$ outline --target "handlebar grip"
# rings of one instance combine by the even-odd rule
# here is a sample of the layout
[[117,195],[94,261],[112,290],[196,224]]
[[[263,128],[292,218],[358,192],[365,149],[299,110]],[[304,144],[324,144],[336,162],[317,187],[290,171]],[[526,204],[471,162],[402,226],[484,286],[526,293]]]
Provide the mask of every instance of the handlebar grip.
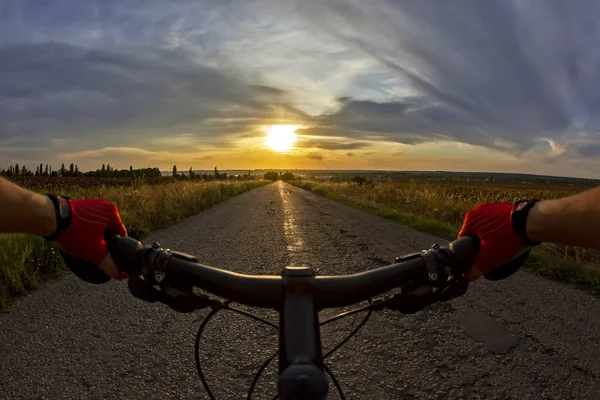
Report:
[[454,255],[452,261],[453,265],[459,270],[458,272],[467,273],[471,268],[473,266],[481,245],[480,239],[476,236],[463,236],[450,243],[448,247],[453,251]]
[[527,250],[517,256],[511,260],[505,263],[491,271],[487,272],[483,274],[486,279],[495,281],[504,279],[512,275],[518,271],[524,264],[530,254],[531,249],[527,249]]
[[138,254],[138,250],[143,248],[142,244],[138,241],[130,237],[122,237],[118,234],[112,231],[105,231],[105,239],[106,245],[115,263],[120,270],[132,276],[138,276],[142,273],[139,269]]
[[80,279],[93,284],[102,284],[110,281],[110,277],[100,268],[93,264],[76,257],[62,250],[59,250],[65,264],[71,271],[74,274]]

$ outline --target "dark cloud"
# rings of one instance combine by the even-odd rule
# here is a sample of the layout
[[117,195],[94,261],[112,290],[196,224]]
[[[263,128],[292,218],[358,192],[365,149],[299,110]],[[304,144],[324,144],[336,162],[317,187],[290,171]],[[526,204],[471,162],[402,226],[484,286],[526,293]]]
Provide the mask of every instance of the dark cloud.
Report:
[[385,67],[423,101],[422,105],[411,109],[403,98],[400,102],[378,104],[344,100],[344,105],[338,113],[329,117],[341,131],[357,138],[367,133],[382,133],[387,139],[405,143],[412,143],[443,138],[491,147],[518,154],[532,147],[537,138],[550,138],[567,144],[579,130],[600,132],[600,52],[595,44],[600,40],[600,30],[596,22],[600,9],[600,3],[587,1],[568,3],[558,0],[525,2],[495,1],[404,1],[379,3],[377,7],[360,0],[325,2],[313,1],[303,2],[302,12],[316,25],[365,56]]
[[205,161],[214,159],[217,157],[214,155],[205,155],[207,156],[197,157],[193,158],[193,160],[200,161]]
[[324,159],[324,158],[321,154],[315,153],[309,153],[306,157],[310,159],[316,160],[320,161]]
[[[516,1],[383,1],[372,4],[361,0],[300,0],[279,15],[275,3],[231,2],[152,1],[150,7],[139,1],[15,3],[5,10],[0,8],[0,145],[16,150],[45,146],[54,138],[84,139],[89,149],[107,145],[144,147],[144,141],[191,132],[190,141],[176,145],[183,150],[189,144],[226,148],[235,138],[257,136],[257,128],[266,123],[299,123],[299,148],[348,151],[366,148],[370,141],[384,140],[412,145],[443,140],[479,145],[515,154],[530,154],[555,160],[556,148],[567,147],[578,157],[600,156],[600,49],[599,2],[550,0]],[[290,105],[295,100],[315,111],[331,98],[341,96],[336,111],[308,116]],[[316,97],[296,95],[297,87],[315,89]],[[291,83],[285,90],[267,82]],[[552,140],[553,146],[540,147],[540,140]],[[164,146],[173,149],[174,142],[165,141]],[[332,72],[330,65],[342,66]]]
[[580,155],[586,157],[596,157],[600,156],[600,143],[592,143],[588,144],[582,145],[577,145],[573,146],[573,149]]
[[353,157],[355,154],[352,152],[348,152],[345,154],[349,157]]
[[[101,134],[105,138],[122,138],[124,133],[130,136],[136,132],[144,133],[138,140],[175,131],[193,130],[196,137],[213,137],[220,134],[238,133],[251,128],[260,120],[275,117],[283,91],[274,88],[246,85],[236,78],[194,62],[182,51],[141,48],[118,51],[87,49],[64,44],[49,43],[45,44],[25,44],[0,47],[0,140],[16,137],[30,137],[32,142],[54,137],[91,136]],[[211,124],[214,119],[227,119],[221,124]]]
[[348,142],[343,140],[337,139],[307,139],[303,138],[296,142],[296,147],[301,148],[316,148],[326,150],[354,150],[364,148],[370,146],[370,144],[365,142]]
[[[332,114],[315,117],[310,122],[319,125],[295,131],[300,135],[307,136],[302,142],[301,147],[316,147],[333,150],[347,150],[367,147],[369,143],[361,142],[348,142],[330,139],[321,139],[325,137],[336,137],[366,140],[384,140],[407,144],[415,144],[440,140],[454,140],[477,144],[494,146],[493,137],[482,133],[473,119],[467,115],[451,113],[423,98],[410,98],[405,101],[388,102],[384,103],[362,100],[352,100],[345,98],[340,100],[340,107],[338,111]],[[311,139],[310,136],[318,136],[320,139]]]

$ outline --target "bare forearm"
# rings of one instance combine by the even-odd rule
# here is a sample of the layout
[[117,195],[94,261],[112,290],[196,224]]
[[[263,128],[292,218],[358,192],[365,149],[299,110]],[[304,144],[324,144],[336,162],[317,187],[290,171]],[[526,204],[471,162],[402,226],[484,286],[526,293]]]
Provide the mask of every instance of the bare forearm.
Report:
[[25,233],[43,236],[50,236],[56,229],[56,218],[53,204],[47,196],[41,195],[22,188],[0,177],[0,232],[5,233]]
[[527,234],[530,240],[540,242],[549,242],[588,247],[600,247],[600,187],[572,196],[560,199],[543,201],[539,203],[530,211],[527,221]]

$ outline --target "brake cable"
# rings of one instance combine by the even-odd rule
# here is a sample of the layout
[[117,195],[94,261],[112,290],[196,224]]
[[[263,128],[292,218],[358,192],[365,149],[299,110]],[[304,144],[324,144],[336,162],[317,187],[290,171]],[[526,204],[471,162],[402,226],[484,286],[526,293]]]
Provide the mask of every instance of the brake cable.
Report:
[[[415,257],[425,257],[431,285],[417,286],[411,282],[401,288],[400,292],[375,299],[369,299],[369,304],[340,314],[320,322],[320,326],[363,312],[368,313],[353,331],[323,356],[324,360],[340,348],[359,332],[369,319],[373,312],[386,308],[404,313],[414,313],[421,310],[426,306],[434,302],[440,301],[444,302],[464,294],[468,287],[468,281],[461,276],[455,277],[449,267],[441,271],[435,269],[436,263],[433,255],[424,251],[397,258],[396,263]],[[232,311],[278,329],[277,325],[265,319],[236,307],[231,306],[232,300],[222,300],[200,293],[195,293],[191,285],[176,287],[163,285],[159,291],[152,283],[139,277],[130,277],[128,284],[131,293],[136,297],[151,303],[158,302],[164,303],[176,311],[186,313],[199,309],[210,307],[211,311],[206,315],[200,326],[195,339],[195,361],[201,381],[210,399],[217,400],[210,389],[202,368],[200,358],[200,341],[203,333],[209,321],[222,309]],[[260,376],[279,352],[276,352],[261,365],[252,381],[248,393],[248,400],[250,400]],[[324,369],[336,387],[341,399],[345,400],[344,394],[338,381],[329,367],[324,363]],[[446,265],[450,254],[447,252],[442,252],[439,256],[444,257]],[[431,249],[439,249],[438,245],[433,245]],[[277,394],[274,399],[278,398]]]
[[[221,310],[228,310],[264,323],[278,330],[278,326],[269,321],[231,305],[232,301],[228,300],[221,302],[214,300],[219,304],[212,308],[211,312],[205,316],[199,328],[195,341],[195,360],[200,379],[208,395],[211,400],[217,400],[212,392],[203,371],[200,359],[200,341],[202,336],[209,321]],[[385,299],[368,300],[370,304],[362,307],[339,314],[320,323],[321,326],[328,324],[336,320],[342,319],[361,312],[368,312],[362,320],[347,336],[323,356],[323,359],[327,358],[349,341],[352,337],[356,335],[369,319],[373,310],[382,309]],[[278,350],[265,361],[258,370],[249,388],[247,400],[250,400],[260,377],[264,371],[278,354]],[[340,396],[340,400],[345,400],[345,396],[339,382],[329,367],[324,364],[324,369],[330,377]],[[277,394],[274,399],[278,398]]]

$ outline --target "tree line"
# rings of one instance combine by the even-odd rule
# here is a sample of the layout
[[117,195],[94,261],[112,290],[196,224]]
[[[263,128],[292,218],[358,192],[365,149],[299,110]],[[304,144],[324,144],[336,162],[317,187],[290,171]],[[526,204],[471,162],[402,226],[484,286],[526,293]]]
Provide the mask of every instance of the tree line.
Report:
[[280,172],[271,171],[264,174],[264,179],[267,180],[275,181],[279,180],[288,181],[298,180],[299,178],[292,173],[288,171],[282,174],[281,172]]
[[[98,169],[85,172],[81,172],[77,164],[71,163],[68,168],[63,162],[58,170],[54,170],[52,165],[39,163],[34,172],[23,165],[16,164],[0,170],[0,176],[4,176],[8,177],[17,176],[56,177],[117,177],[121,178],[130,177],[161,177],[162,175],[159,168],[143,168],[135,169],[130,165],[129,169],[115,169],[109,164],[104,164]],[[213,174],[198,174],[190,167],[187,173],[179,172],[175,164],[172,170],[172,177],[179,179],[188,179],[209,181],[216,180],[249,180],[254,179],[249,170],[247,174],[233,175],[229,175],[226,173],[221,173],[215,166]],[[280,180],[289,181],[300,179],[289,171],[284,173],[271,171],[264,174],[264,179],[274,181]]]
[[213,174],[199,174],[194,172],[191,166],[187,172],[187,174],[183,172],[179,172],[175,164],[172,169],[172,177],[178,179],[183,179],[202,180],[206,181],[219,180],[219,181],[226,180],[249,180],[254,179],[249,170],[247,174],[232,175],[228,175],[227,173],[220,173],[217,167],[214,168]]
[[127,169],[115,169],[109,164],[102,164],[101,168],[95,170],[84,172],[80,171],[78,165],[70,163],[68,169],[63,162],[59,170],[54,170],[51,165],[41,163],[36,167],[35,172],[29,169],[24,165],[20,166],[18,162],[14,166],[12,164],[7,168],[0,169],[0,176],[4,176],[8,177],[15,176],[59,177],[134,177],[138,176],[153,177],[160,177],[161,173],[159,168],[144,168],[134,169],[132,165]]

